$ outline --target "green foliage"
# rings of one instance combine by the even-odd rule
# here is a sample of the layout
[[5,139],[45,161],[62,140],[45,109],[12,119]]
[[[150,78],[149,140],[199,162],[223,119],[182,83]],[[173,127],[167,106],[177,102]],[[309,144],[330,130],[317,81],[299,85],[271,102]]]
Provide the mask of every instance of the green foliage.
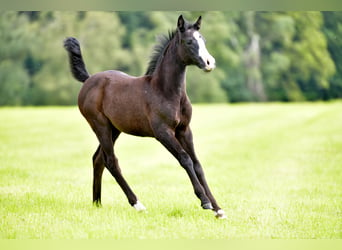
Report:
[[331,78],[327,96],[333,98],[342,98],[342,80],[341,82],[342,76],[342,12],[323,12],[324,24],[323,31],[325,35],[328,42],[328,49],[332,59],[334,61],[336,69],[336,74]]
[[260,13],[260,22],[271,22],[271,32],[267,29],[268,25],[266,24],[261,25],[260,34],[268,41],[264,44],[263,63],[263,75],[265,80],[265,84],[268,89],[270,100],[296,101],[309,100],[318,100],[323,99],[322,93],[325,89],[329,89],[329,79],[335,72],[335,67],[333,62],[327,49],[327,43],[325,37],[321,31],[322,25],[322,16],[320,12],[288,12],[284,13]]
[[29,44],[32,38],[31,34],[29,32],[28,27],[29,23],[25,16],[17,16],[17,14],[13,12],[2,12],[0,15],[0,105],[19,105],[24,104],[25,95],[29,87],[30,80],[28,74],[25,69],[25,61],[31,51]]
[[201,14],[203,18],[201,30],[207,41],[208,49],[217,60],[217,68],[209,74],[191,68],[188,72],[188,94],[193,102],[287,101],[324,100],[342,97],[342,41],[342,12],[261,12],[255,11],[239,12],[235,11],[225,12],[218,11],[200,12],[95,12],[55,11],[33,12],[1,12],[0,23],[0,105],[75,105],[78,92],[81,86],[73,80],[68,68],[67,56],[62,45],[63,38],[73,36],[80,40],[88,71],[92,73],[109,69],[117,69],[136,76],[144,74],[153,46],[156,42],[158,35],[165,34],[170,30],[175,30],[177,17],[182,14],[189,20],[194,20]]
[[206,103],[215,102],[227,102],[227,97],[224,91],[222,91],[219,80],[211,76],[210,73],[201,73],[203,72],[198,73],[198,68],[192,68],[188,70],[187,78],[188,76],[187,85],[187,91],[190,98],[193,102],[208,102]]

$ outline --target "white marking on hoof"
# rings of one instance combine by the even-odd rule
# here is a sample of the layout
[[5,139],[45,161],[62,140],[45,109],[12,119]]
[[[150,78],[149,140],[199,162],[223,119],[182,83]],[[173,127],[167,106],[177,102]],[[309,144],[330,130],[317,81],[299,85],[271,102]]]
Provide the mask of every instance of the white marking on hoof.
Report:
[[224,211],[224,210],[221,209],[217,211],[214,211],[215,215],[216,218],[221,219],[227,219],[227,217]]
[[132,206],[139,212],[147,210],[146,209],[146,208],[140,201],[136,201],[138,202]]

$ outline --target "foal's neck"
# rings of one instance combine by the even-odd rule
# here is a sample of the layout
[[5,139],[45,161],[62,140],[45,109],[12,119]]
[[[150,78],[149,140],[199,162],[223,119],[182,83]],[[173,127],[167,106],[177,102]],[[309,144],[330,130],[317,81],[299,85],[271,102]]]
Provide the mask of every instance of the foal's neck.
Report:
[[171,40],[165,52],[161,61],[156,69],[154,74],[155,82],[156,87],[167,97],[181,96],[186,93],[185,84],[186,66],[181,60],[177,53],[177,36],[172,40]]

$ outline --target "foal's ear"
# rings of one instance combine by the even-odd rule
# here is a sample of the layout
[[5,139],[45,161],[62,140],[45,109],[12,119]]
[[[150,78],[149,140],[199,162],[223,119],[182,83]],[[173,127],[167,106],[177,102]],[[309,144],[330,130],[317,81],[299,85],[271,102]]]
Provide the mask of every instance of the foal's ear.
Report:
[[182,15],[180,15],[178,19],[177,26],[180,31],[180,32],[184,32],[185,30],[185,21]]
[[200,15],[199,17],[195,24],[193,25],[196,30],[199,30],[201,26],[201,19],[202,19]]

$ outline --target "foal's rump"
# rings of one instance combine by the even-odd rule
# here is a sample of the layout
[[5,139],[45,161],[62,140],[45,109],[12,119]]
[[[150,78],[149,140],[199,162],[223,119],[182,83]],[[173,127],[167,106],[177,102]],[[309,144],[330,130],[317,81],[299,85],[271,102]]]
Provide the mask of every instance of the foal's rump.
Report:
[[79,106],[82,113],[85,117],[89,117],[89,113],[93,117],[99,116],[100,114],[105,116],[115,128],[122,132],[140,136],[152,136],[153,134],[147,117],[148,109],[146,99],[147,98],[146,91],[148,84],[145,77],[134,77],[119,71],[111,70],[95,74],[88,78],[82,88],[79,95]]

